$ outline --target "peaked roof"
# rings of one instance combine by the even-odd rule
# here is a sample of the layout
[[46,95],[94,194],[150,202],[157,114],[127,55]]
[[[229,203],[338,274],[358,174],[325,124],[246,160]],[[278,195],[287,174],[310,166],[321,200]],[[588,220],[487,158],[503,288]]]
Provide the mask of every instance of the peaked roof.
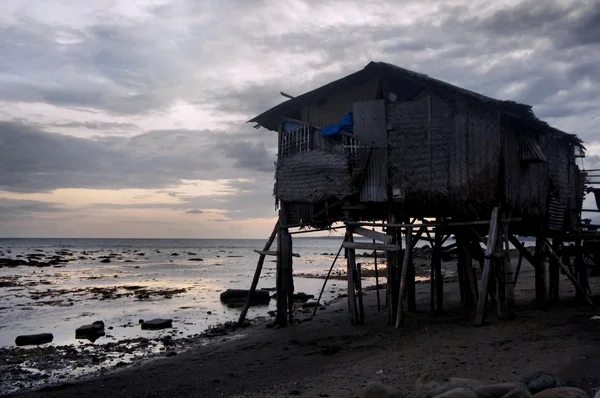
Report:
[[443,95],[453,95],[468,101],[472,101],[483,105],[490,106],[522,123],[526,124],[538,130],[562,134],[573,144],[582,147],[582,142],[575,134],[568,134],[552,127],[536,117],[531,106],[517,102],[495,99],[448,83],[389,63],[373,61],[366,65],[363,69],[284,102],[268,110],[248,121],[271,130],[277,130],[282,117],[299,110],[309,104],[326,98],[335,92],[341,91],[350,87],[378,76],[390,79],[407,80],[418,84],[425,88],[438,92]]

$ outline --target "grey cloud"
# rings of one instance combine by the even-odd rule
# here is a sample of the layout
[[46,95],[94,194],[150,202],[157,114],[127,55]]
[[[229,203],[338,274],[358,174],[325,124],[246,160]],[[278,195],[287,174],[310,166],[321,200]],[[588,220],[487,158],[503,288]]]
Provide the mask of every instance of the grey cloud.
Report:
[[235,141],[220,144],[220,148],[222,148],[225,155],[234,161],[234,166],[238,168],[254,170],[264,172],[274,172],[275,153],[272,151],[268,151],[264,142],[265,141],[254,142],[242,140],[243,141]]
[[53,214],[70,212],[70,210],[55,204],[41,201],[17,199],[11,199],[4,197],[0,197],[0,220],[8,221],[11,220],[19,220],[31,216],[43,214]]
[[140,130],[139,126],[133,123],[114,122],[100,121],[86,121],[82,122],[78,121],[71,121],[67,122],[51,123],[46,126],[53,127],[78,128],[83,128],[93,130]]
[[[97,139],[86,139],[47,132],[22,123],[2,122],[0,126],[0,169],[4,170],[0,176],[0,189],[15,192],[36,192],[49,191],[60,188],[100,188],[109,189],[132,188],[168,188],[180,184],[182,180],[236,178],[251,175],[251,170],[237,169],[216,150],[221,134],[209,131],[175,130],[152,131],[131,137],[104,137]],[[234,151],[232,155],[239,155],[242,163],[251,161]]]
[[199,209],[191,209],[184,212],[187,214],[202,214],[205,212]]

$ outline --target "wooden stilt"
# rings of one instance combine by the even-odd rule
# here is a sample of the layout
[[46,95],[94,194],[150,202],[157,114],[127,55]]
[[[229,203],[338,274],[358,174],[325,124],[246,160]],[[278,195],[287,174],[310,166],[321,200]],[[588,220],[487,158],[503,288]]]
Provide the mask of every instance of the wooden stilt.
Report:
[[[396,283],[398,275],[398,270],[397,261],[399,252],[393,252],[387,251],[387,286],[386,290],[387,310],[387,320],[389,325],[395,325],[398,301],[397,303],[398,291],[398,284]],[[398,238],[397,227],[390,227],[388,223],[388,229],[387,234],[392,236],[392,243],[402,246],[402,242]],[[395,223],[395,216],[390,213],[389,223]]]
[[[380,296],[379,287],[379,280],[378,265],[377,250],[375,250],[374,253],[374,261],[375,277],[376,285],[377,305],[377,311],[380,312],[381,310]],[[373,239],[373,244],[376,244],[375,239]]]
[[363,300],[362,279],[361,264],[357,262],[356,267],[356,278],[355,280],[358,299],[358,323],[364,323],[364,309]]
[[546,277],[546,268],[544,252],[544,238],[540,236],[536,237],[535,256],[535,283],[536,301],[536,305],[540,308],[545,308],[547,304]]
[[277,261],[276,272],[277,312],[275,322],[276,325],[282,327],[287,325],[287,291],[286,287],[287,281],[287,277],[286,272],[284,248],[286,244],[283,231],[287,229],[283,224],[283,211],[280,209],[280,223],[277,235]]
[[[238,325],[242,325],[245,319],[248,310],[251,303],[252,298],[255,293],[257,285],[259,281],[260,276],[266,255],[261,253],[258,260],[257,265],[250,288],[248,296],[240,314],[238,321]],[[268,251],[273,243],[279,229],[279,221],[278,219],[273,230],[263,249],[264,252]]]
[[[588,290],[587,270],[584,262],[583,253],[582,243],[581,239],[577,239],[575,243],[576,251],[574,262],[578,282],[583,289]],[[576,296],[578,301],[582,302],[585,300],[585,296],[581,294],[581,292],[577,289]]]
[[467,296],[466,298],[467,291],[465,281],[466,276],[464,270],[465,268],[464,263],[464,259],[462,254],[459,249],[459,255],[457,261],[457,273],[459,288],[459,292],[461,305],[466,306]]
[[[560,277],[560,268],[558,264],[555,259],[551,255],[549,265],[549,302],[556,305],[559,301]],[[553,239],[552,246],[555,253],[560,253],[560,249],[563,244],[557,239]]]
[[477,295],[477,282],[473,267],[472,266],[472,261],[468,246],[469,234],[465,231],[460,231],[456,236],[457,245],[459,256],[459,265],[462,270],[462,274],[464,294],[464,306],[471,307],[475,304]]
[[[348,300],[348,309],[350,314],[351,320],[351,324],[356,324],[358,321],[358,316],[356,303],[354,278],[356,270],[355,249],[347,249],[347,278]],[[351,227],[348,227],[346,232],[348,237],[346,241],[349,242],[353,242],[353,236],[352,232]]]
[[[512,264],[510,253],[509,234],[509,225],[507,221],[502,224],[503,230],[504,258],[503,264],[504,266],[504,285],[506,304],[506,313],[507,319],[514,319],[515,315],[515,307],[514,286]],[[511,218],[508,215],[506,219]]]
[[522,263],[523,258],[523,254],[522,251],[519,251],[519,257],[517,266],[514,277],[513,285],[516,286],[516,283],[518,278]]
[[501,222],[498,226],[498,230],[494,254],[492,261],[493,271],[495,282],[495,287],[497,302],[496,304],[498,317],[500,319],[505,319],[507,306],[504,286],[505,282],[504,277],[504,259],[497,256],[504,253],[503,246],[503,239],[502,235],[503,231],[503,226]]
[[293,324],[293,315],[294,293],[293,270],[293,255],[292,238],[287,227],[282,232],[282,236],[284,244],[284,250],[282,254],[282,258],[284,262],[285,272],[285,289],[287,296],[288,323]]
[[589,304],[593,306],[594,304],[584,287],[580,285],[576,278],[572,275],[567,266],[563,264],[559,257],[554,251],[551,246],[549,242],[545,242],[545,248],[547,252],[550,256],[557,264],[563,271],[566,275],[583,297]]
[[[328,281],[333,268],[334,267],[339,256],[343,248],[343,243],[342,243],[330,267],[327,275],[324,281],[322,288],[318,297],[317,302],[313,311],[313,316],[315,315],[320,303],[321,298],[325,288]],[[347,235],[345,235],[343,242],[345,242],[347,238]]]
[[485,312],[485,306],[488,293],[489,282],[491,270],[491,257],[496,243],[498,228],[498,209],[496,206],[492,212],[489,229],[487,245],[485,253],[484,266],[481,279],[479,291],[479,299],[477,305],[477,309],[475,323],[478,326],[483,324]]
[[398,328],[403,324],[404,316],[403,298],[405,293],[407,276],[411,256],[412,246],[411,242],[412,236],[412,227],[407,227],[406,232],[406,240],[404,256],[403,261],[401,279],[400,284],[398,304],[398,308],[395,327]]
[[432,255],[432,264],[434,269],[435,277],[435,312],[439,314],[439,313],[443,312],[443,291],[444,285],[443,276],[441,272],[441,257],[442,235],[440,231],[436,227],[435,234],[435,240]]

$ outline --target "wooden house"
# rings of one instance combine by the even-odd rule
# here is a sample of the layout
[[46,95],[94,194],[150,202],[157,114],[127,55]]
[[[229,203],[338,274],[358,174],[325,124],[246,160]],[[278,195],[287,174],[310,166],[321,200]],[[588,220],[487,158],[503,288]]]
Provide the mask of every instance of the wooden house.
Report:
[[[496,251],[508,250],[508,240],[515,235],[562,239],[577,231],[580,216],[572,209],[580,209],[584,197],[583,178],[575,158],[583,156],[584,148],[580,139],[550,126],[536,117],[529,105],[494,99],[384,62],[370,62],[364,69],[303,94],[290,99],[249,120],[258,128],[262,127],[278,133],[278,153],[274,194],[280,208],[278,286],[292,290],[291,259],[282,258],[282,253],[291,253],[288,229],[296,227],[325,228],[341,221],[347,225],[345,248],[350,251],[364,246],[351,242],[353,233],[365,233],[365,226],[381,226],[384,232],[379,237],[383,243],[367,247],[389,251],[388,264],[397,264],[396,277],[392,266],[388,266],[388,295],[395,296],[402,287],[402,257],[408,256],[404,269],[410,265],[410,250],[402,250],[402,239],[417,239],[430,231],[461,237],[465,248],[473,238],[487,242],[489,273],[494,274],[494,269],[507,268],[506,278],[512,277],[510,266],[489,258]],[[356,300],[358,290],[352,253],[348,254],[349,294],[351,300]],[[472,296],[487,295],[487,279],[472,289]],[[511,291],[496,294],[508,297],[505,304],[510,314]],[[391,308],[391,322],[397,322],[396,308]],[[539,244],[540,252],[551,247],[544,241]],[[355,322],[361,321],[358,309],[352,316]],[[431,238],[434,250],[441,238]],[[289,302],[280,304],[279,311],[284,311]],[[395,299],[395,307],[402,306],[402,299]]]

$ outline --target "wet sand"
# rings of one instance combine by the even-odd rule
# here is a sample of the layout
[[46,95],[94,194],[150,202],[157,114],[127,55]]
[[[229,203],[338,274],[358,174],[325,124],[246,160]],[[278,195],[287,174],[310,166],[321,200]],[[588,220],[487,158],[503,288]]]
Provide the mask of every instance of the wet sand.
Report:
[[[591,307],[574,305],[574,289],[561,274],[561,301],[559,305],[543,311],[534,308],[533,270],[524,262],[515,293],[517,302],[516,321],[498,320],[492,312],[483,327],[473,327],[474,314],[459,305],[456,282],[445,283],[445,313],[433,317],[429,313],[429,285],[417,284],[417,313],[408,315],[406,327],[398,330],[385,324],[385,310],[377,312],[375,291],[369,291],[365,297],[366,324],[350,327],[346,302],[339,302],[317,313],[314,318],[307,314],[298,314],[298,323],[283,329],[270,329],[259,323],[239,332],[236,339],[191,349],[183,353],[86,380],[47,387],[37,392],[22,393],[23,397],[63,397],[96,396],[129,397],[165,396],[174,397],[284,397],[291,396],[314,397],[359,397],[367,381],[378,380],[399,388],[408,396],[412,395],[415,378],[428,371],[438,379],[453,376],[476,378],[488,382],[513,381],[520,375],[533,370],[545,370],[558,374],[569,384],[583,389],[591,394],[600,383],[600,325],[588,319],[597,314]],[[599,285],[597,278],[590,278],[591,290],[597,293]]]

